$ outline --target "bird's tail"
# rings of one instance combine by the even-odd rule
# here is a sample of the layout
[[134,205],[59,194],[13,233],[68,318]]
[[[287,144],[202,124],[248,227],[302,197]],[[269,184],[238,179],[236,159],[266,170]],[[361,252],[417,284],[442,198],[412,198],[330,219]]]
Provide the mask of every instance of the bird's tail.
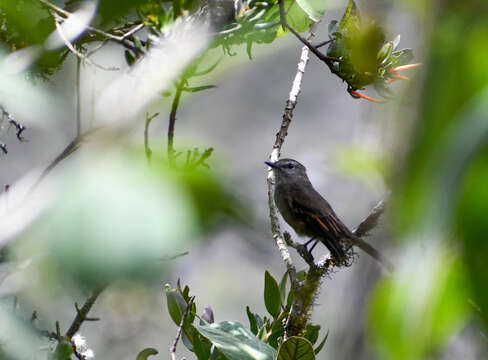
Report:
[[360,238],[356,236],[351,236],[353,237],[348,238],[352,245],[356,246],[363,250],[363,251],[386,267],[390,272],[394,272],[394,265],[383,255],[376,249],[372,246]]

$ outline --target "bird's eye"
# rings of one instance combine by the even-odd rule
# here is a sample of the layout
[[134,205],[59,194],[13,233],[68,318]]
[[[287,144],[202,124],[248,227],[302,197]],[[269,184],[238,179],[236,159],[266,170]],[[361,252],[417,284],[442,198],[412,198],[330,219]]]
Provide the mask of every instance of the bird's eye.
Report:
[[296,166],[292,163],[290,163],[289,165],[288,163],[288,168],[291,169],[292,169]]

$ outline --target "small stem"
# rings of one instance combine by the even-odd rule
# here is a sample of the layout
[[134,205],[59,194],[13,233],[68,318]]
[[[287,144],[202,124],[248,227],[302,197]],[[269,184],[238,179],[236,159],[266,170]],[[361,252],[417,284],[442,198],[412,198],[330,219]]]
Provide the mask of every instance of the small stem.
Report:
[[152,152],[149,145],[149,140],[148,138],[149,136],[148,132],[149,126],[152,120],[160,114],[156,113],[150,116],[149,113],[146,113],[146,118],[144,132],[144,142],[145,152],[148,163],[150,163],[151,162]]
[[77,56],[76,77],[76,82],[75,86],[76,96],[76,139],[79,139],[81,136],[81,93],[80,88],[81,82],[80,78],[81,68],[81,58]]
[[192,297],[187,305],[185,312],[182,318],[178,328],[177,334],[173,343],[169,350],[170,354],[171,360],[176,360],[176,350],[177,344],[181,336],[182,331],[184,326],[184,322],[185,322],[193,303],[195,297]]
[[175,160],[174,139],[174,133],[175,129],[176,115],[180,101],[181,95],[184,88],[185,80],[181,79],[179,83],[176,86],[176,90],[175,95],[173,100],[170,114],[169,118],[168,133],[168,139],[167,150],[169,165],[174,168],[175,164]]

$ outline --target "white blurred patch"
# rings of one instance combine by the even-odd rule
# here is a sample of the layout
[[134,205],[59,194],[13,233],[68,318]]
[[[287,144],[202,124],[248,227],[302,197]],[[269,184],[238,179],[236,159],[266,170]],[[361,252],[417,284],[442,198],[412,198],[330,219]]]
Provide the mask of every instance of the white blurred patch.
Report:
[[37,61],[40,56],[42,52],[42,48],[39,46],[31,46],[13,52],[6,56],[1,63],[0,68],[0,72],[6,75],[13,75],[21,73],[27,70]]
[[86,1],[81,4],[80,8],[65,20],[62,23],[61,28],[62,34],[59,34],[58,30],[54,31],[47,39],[45,43],[45,48],[48,50],[55,50],[64,46],[65,46],[65,40],[72,42],[75,40],[84,32],[91,22],[95,15],[97,7],[97,1]]
[[161,95],[162,91],[171,86],[173,81],[195,57],[199,55],[206,47],[210,39],[205,27],[195,22],[181,22],[176,24],[166,36],[161,38],[153,38],[154,45],[146,55],[136,64],[117,78],[102,91],[102,95],[95,108],[97,121],[104,125],[113,125],[117,123],[121,126],[125,126],[130,121],[146,110],[148,105]]
[[54,198],[56,185],[54,183],[53,178],[43,181],[35,191],[31,192],[32,188],[39,176],[38,171],[33,171],[25,176],[10,187],[8,191],[4,191],[0,195],[0,248],[19,234],[25,230],[51,205]]

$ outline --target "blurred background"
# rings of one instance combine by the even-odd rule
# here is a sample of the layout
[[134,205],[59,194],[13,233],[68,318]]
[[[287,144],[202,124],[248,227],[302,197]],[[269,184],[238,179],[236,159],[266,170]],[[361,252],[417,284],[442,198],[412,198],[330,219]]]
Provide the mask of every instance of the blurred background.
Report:
[[[0,284],[5,325],[0,325],[0,344],[7,344],[13,331],[6,319],[29,319],[36,310],[36,326],[53,331],[58,320],[64,332],[75,316],[74,302],[83,303],[91,286],[111,282],[90,311],[101,321],[84,323],[80,331],[98,359],[133,359],[142,348],[154,347],[161,353],[153,358],[165,358],[178,329],[169,318],[163,284],[175,286],[178,279],[196,296],[197,312],[210,305],[217,321],[235,320],[247,325],[246,305],[259,314],[266,312],[263,300],[264,270],[268,270],[279,280],[286,269],[270,232],[267,203],[266,166],[299,60],[302,44],[290,34],[267,44],[254,44],[250,61],[244,44],[231,46],[235,56],[229,56],[219,45],[208,52],[205,65],[222,58],[214,71],[190,82],[192,86],[217,85],[204,91],[183,93],[176,116],[174,146],[182,163],[188,150],[214,148],[207,167],[191,173],[169,170],[166,158],[167,130],[175,88],[172,81],[208,41],[197,37],[177,38],[155,62],[129,71],[123,47],[110,42],[90,57],[94,63],[120,70],[108,71],[68,54],[61,66],[41,76],[28,71],[37,65],[35,42],[22,44],[30,53],[12,59],[11,39],[3,38],[0,106],[26,128],[21,134],[27,141],[20,141],[6,114],[2,117],[0,140],[9,150],[0,156],[2,196],[2,258]],[[387,210],[367,240],[397,265],[393,275],[363,253],[351,267],[340,269],[324,279],[312,313],[312,321],[330,334],[320,359],[486,359],[486,316],[488,272],[484,260],[488,254],[486,230],[488,163],[486,159],[488,85],[488,8],[483,0],[456,4],[450,1],[357,1],[360,10],[381,24],[390,40],[401,33],[401,48],[411,48],[422,67],[408,71],[409,80],[391,84],[396,98],[382,105],[350,97],[346,85],[313,55],[310,59],[282,155],[303,162],[314,185],[351,229],[356,227],[380,200],[387,200]],[[79,69],[81,133],[88,132],[77,145],[78,149],[60,163],[32,189],[40,175],[77,135],[77,65]],[[316,41],[328,39],[328,23],[342,17],[348,1],[329,1],[317,32]],[[144,153],[144,127],[146,114],[156,114],[147,131],[153,158],[149,166]],[[0,0],[1,17],[8,19],[16,1]],[[180,344],[177,356],[195,357]],[[295,233],[282,221],[282,227],[297,240]],[[45,349],[30,358],[47,358]],[[306,265],[292,252],[299,269]],[[376,98],[377,94],[370,86],[364,92]],[[36,338],[36,349],[49,343]],[[35,13],[22,21],[34,23]],[[142,91],[150,86],[151,97]],[[320,246],[316,256],[327,251]],[[105,10],[103,3],[95,12]]]

